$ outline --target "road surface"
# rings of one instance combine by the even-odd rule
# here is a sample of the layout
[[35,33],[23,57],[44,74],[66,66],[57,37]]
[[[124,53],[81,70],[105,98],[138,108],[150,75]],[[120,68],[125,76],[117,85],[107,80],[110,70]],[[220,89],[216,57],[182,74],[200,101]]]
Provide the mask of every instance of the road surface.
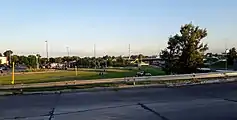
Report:
[[85,92],[56,94],[40,95],[5,96],[0,96],[0,120],[11,120],[15,119],[24,120],[149,120],[221,120],[237,120],[237,83],[226,83],[224,84],[215,84],[191,86],[172,88],[141,88],[127,89],[116,91]]

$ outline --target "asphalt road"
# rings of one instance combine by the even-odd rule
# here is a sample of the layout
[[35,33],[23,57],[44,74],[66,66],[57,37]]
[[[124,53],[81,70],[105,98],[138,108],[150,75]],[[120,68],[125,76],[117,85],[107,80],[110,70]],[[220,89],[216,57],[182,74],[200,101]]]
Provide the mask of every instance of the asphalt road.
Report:
[[128,89],[116,91],[85,92],[57,94],[41,95],[4,96],[0,96],[0,120],[9,120],[13,119],[26,120],[237,120],[237,83],[227,83],[223,84],[215,84],[192,86],[173,88],[142,88]]

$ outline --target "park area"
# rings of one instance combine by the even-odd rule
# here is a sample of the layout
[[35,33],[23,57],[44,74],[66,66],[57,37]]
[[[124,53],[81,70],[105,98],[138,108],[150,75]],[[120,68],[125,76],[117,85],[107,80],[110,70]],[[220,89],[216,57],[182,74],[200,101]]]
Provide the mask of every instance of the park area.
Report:
[[[26,84],[35,83],[54,82],[64,81],[77,80],[85,80],[100,79],[115,78],[134,77],[138,71],[144,71],[150,73],[151,73],[152,76],[160,75],[164,75],[165,74],[161,69],[147,66],[148,67],[132,68],[113,68],[105,69],[105,72],[104,69],[78,69],[77,72],[74,70],[73,69],[69,70],[57,70],[49,72],[34,72],[16,73],[15,76],[15,84]],[[0,76],[0,85],[4,85],[11,84],[12,77],[10,73],[9,75]],[[100,75],[100,73],[104,70],[103,75]]]

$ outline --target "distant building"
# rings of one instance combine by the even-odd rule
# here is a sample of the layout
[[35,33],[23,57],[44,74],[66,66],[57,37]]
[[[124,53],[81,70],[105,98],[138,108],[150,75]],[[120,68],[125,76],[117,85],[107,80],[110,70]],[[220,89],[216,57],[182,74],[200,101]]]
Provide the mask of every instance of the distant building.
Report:
[[8,62],[7,57],[0,57],[0,62],[1,60],[0,64],[7,64],[8,66]]

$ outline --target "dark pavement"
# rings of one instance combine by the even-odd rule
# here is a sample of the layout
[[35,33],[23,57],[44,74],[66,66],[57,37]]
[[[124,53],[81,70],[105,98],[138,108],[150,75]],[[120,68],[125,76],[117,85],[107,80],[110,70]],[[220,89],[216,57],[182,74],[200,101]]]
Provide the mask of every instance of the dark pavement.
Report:
[[186,86],[174,88],[141,88],[127,89],[116,91],[85,92],[59,94],[39,95],[6,96],[0,96],[0,120],[10,120],[14,119],[25,120],[149,120],[221,120],[237,120],[237,83],[214,84],[191,86]]

